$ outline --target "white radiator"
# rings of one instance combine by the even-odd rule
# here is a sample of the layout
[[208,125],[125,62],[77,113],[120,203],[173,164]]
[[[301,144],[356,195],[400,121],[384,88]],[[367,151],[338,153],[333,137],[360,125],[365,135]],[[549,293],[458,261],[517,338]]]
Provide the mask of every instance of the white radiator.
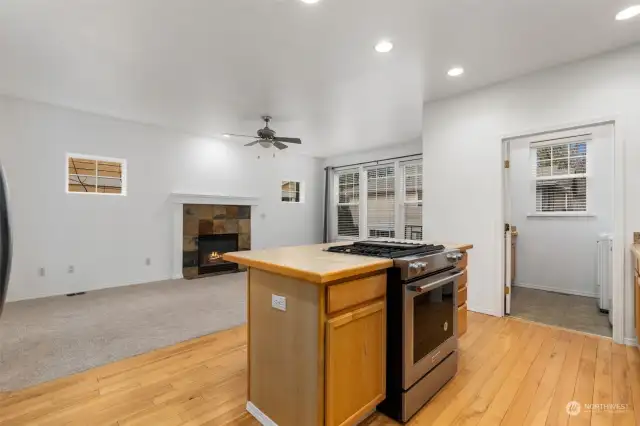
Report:
[[611,310],[612,288],[612,255],[613,239],[611,235],[607,234],[600,234],[597,243],[598,248],[597,253],[597,283],[599,298],[599,307],[602,312],[608,312]]

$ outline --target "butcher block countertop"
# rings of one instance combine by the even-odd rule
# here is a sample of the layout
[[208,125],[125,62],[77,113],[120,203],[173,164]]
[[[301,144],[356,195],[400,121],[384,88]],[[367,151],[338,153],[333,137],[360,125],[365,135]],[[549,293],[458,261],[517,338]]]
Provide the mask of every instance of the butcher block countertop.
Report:
[[[388,259],[335,253],[323,251],[328,247],[343,244],[350,244],[351,242],[335,243],[288,247],[227,253],[223,255],[223,259],[250,267],[297,278],[314,283],[323,285],[354,276],[384,270],[392,266],[394,261]],[[448,247],[457,248],[464,251],[473,248],[471,244],[444,244]]]

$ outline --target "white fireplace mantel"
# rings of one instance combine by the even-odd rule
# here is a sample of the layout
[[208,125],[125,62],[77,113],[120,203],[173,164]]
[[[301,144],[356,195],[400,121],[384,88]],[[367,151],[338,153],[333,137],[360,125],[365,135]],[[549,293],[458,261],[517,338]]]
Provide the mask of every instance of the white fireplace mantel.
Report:
[[248,196],[232,196],[217,194],[201,194],[172,192],[169,198],[173,205],[173,234],[174,238],[173,249],[173,267],[172,276],[175,280],[183,278],[182,270],[183,262],[183,204],[190,204],[223,205],[251,206],[259,206],[259,198]]
[[244,205],[257,206],[259,201],[259,197],[247,196],[233,196],[217,194],[189,193],[173,192],[170,195],[170,199],[173,203],[180,204],[210,204],[233,205]]

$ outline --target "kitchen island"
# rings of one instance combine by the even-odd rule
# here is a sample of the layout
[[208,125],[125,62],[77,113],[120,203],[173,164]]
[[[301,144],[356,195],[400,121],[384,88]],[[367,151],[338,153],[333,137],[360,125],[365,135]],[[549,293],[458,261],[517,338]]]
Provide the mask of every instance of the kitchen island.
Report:
[[[247,410],[263,424],[284,426],[313,425],[339,426],[356,424],[368,416],[386,396],[386,270],[394,264],[390,259],[329,253],[323,250],[333,244],[228,253],[223,258],[248,267],[247,303],[248,317],[248,395]],[[448,245],[464,252],[472,245]],[[463,285],[459,284],[459,292],[463,290],[466,301],[466,273]],[[466,302],[463,309],[466,323]]]

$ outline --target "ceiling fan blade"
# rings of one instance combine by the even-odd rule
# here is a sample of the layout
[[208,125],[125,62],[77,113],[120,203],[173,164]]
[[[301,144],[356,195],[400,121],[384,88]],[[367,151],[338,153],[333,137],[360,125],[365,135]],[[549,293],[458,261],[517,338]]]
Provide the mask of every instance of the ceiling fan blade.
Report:
[[246,144],[243,146],[252,146],[260,142],[260,140],[256,140],[254,141]]
[[278,141],[274,141],[273,144],[275,147],[281,150],[286,149],[289,147],[283,143]]
[[274,141],[286,142],[287,143],[301,144],[302,142],[300,138],[296,138],[280,137],[273,137]]
[[226,136],[235,137],[253,138],[257,137],[255,136],[246,135],[234,134],[230,134],[228,133],[224,135]]

